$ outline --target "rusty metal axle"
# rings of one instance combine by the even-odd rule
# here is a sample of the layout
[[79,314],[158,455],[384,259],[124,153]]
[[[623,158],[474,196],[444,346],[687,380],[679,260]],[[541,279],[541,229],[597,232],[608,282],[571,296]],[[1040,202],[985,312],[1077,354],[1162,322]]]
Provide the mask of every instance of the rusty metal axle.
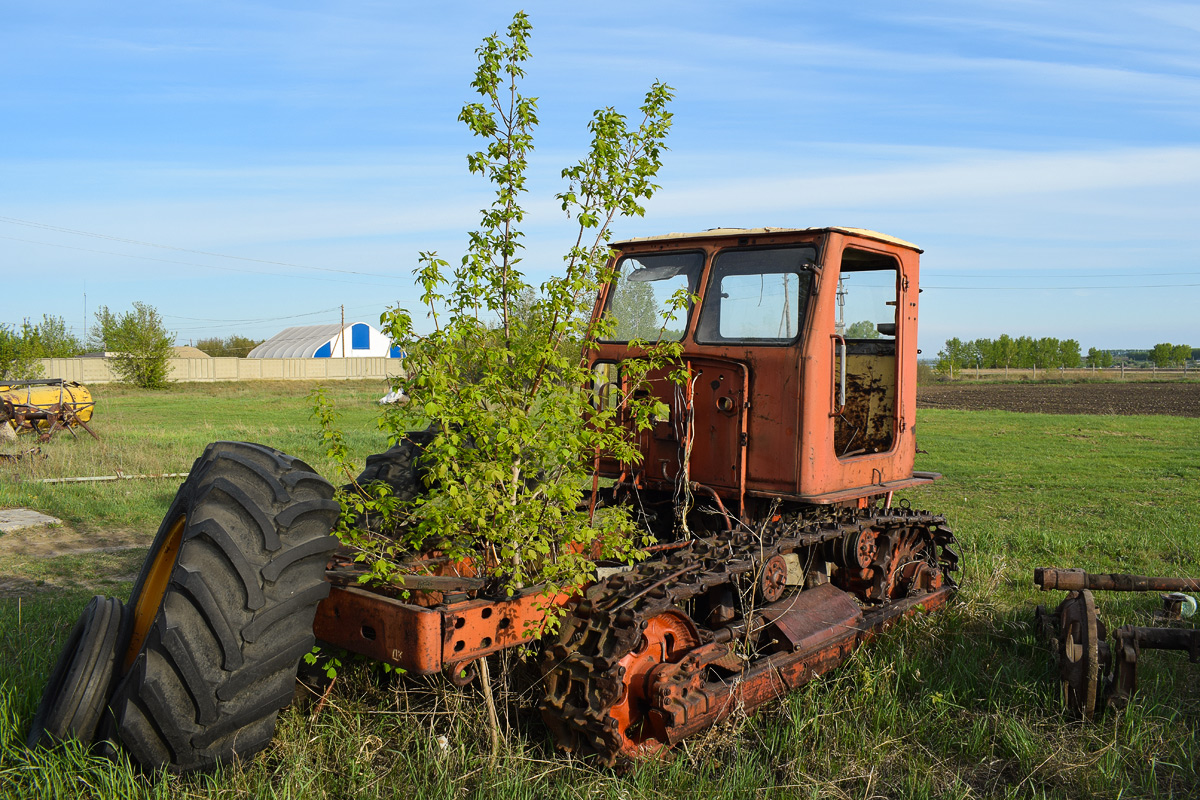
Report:
[[1064,569],[1046,567],[1034,569],[1034,581],[1043,591],[1056,590],[1070,591],[1097,590],[1131,592],[1176,591],[1200,591],[1200,579],[1142,576],[1129,574],[1111,573],[1092,574],[1080,569]]

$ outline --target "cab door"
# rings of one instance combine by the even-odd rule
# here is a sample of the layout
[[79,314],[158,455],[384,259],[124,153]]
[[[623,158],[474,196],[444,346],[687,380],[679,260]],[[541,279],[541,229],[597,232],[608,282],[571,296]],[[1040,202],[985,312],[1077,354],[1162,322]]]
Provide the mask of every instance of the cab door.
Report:
[[746,429],[747,370],[744,364],[732,360],[693,357],[685,360],[691,388],[685,391],[690,394],[693,412],[687,444],[691,452],[689,475],[691,480],[713,488],[741,491],[744,478],[743,454]]
[[865,239],[833,231],[827,240],[821,286],[814,308],[812,333],[805,349],[804,402],[802,413],[800,497],[808,502],[826,503],[841,502],[888,492],[900,481],[910,479],[915,447],[911,429],[915,419],[917,261],[919,251],[909,245]]
[[[738,365],[738,372],[729,374],[726,381],[742,379],[744,403],[741,412],[737,465],[739,500],[747,496],[784,496],[794,492],[797,480],[797,427],[800,399],[800,357],[814,280],[817,248],[814,243],[747,244],[719,249],[713,256],[694,333],[695,350],[723,363]],[[718,471],[730,469],[730,463],[705,465],[715,481]],[[698,399],[696,413],[714,414]],[[700,458],[693,454],[693,474],[697,474]],[[718,396],[708,405],[722,402]]]

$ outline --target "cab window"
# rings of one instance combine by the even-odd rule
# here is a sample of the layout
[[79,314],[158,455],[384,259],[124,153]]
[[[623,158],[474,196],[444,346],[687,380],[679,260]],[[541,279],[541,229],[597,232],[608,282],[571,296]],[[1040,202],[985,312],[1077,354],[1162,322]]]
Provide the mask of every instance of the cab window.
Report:
[[800,335],[807,310],[817,249],[810,246],[727,250],[716,255],[697,329],[696,341],[709,344],[728,343],[782,344],[794,341]]

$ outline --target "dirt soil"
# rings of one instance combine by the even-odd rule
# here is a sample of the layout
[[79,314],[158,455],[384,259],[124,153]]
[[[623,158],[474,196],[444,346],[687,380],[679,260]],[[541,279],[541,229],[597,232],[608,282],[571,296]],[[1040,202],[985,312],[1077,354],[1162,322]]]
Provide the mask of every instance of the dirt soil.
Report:
[[936,408],[974,410],[1003,410],[1007,411],[1060,414],[1138,415],[1165,415],[1200,418],[1200,382],[1164,382],[1106,383],[1053,384],[1030,383],[1012,384],[939,384],[918,387],[917,400],[918,408]]
[[[82,533],[66,525],[32,527],[0,535],[0,598],[37,591],[53,590],[60,587],[52,581],[35,581],[20,575],[20,566],[31,561],[65,556],[113,553],[135,550],[145,551],[150,543],[143,532],[119,530]],[[135,580],[136,574],[118,576],[115,580]],[[16,566],[16,574],[11,574]]]

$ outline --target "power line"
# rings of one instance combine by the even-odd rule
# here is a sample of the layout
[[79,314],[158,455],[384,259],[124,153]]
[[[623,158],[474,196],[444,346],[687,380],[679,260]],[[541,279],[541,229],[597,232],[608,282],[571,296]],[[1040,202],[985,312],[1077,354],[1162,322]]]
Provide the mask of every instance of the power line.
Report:
[[921,273],[925,277],[934,276],[944,278],[974,279],[993,278],[1036,279],[1109,278],[1128,276],[1133,277],[1154,277],[1200,275],[1200,272],[1168,272],[1152,273],[1138,272],[1134,275],[1127,272],[1120,274],[1106,273],[1102,274],[1026,275],[1017,275],[1006,273],[972,273],[950,272],[938,270],[928,270]]
[[[271,322],[330,313],[341,306],[335,306],[326,309],[294,315],[269,318],[251,319],[236,319],[226,320],[184,317],[175,315],[163,314],[164,319],[177,319],[198,322],[205,322],[214,324],[183,326],[175,329],[175,333],[218,331],[216,330],[228,329],[230,324],[244,325],[251,328]],[[369,309],[378,310],[379,304],[373,304],[348,308],[347,311],[353,313]]]
[[944,286],[924,285],[920,288],[928,289],[978,291],[1064,291],[1087,290],[1123,290],[1165,288],[1186,288],[1200,286],[1200,282],[1191,284],[1146,284],[1119,286],[1057,286],[1023,287],[1003,286],[999,287],[957,286]]
[[[249,274],[255,274],[279,278],[284,277],[281,273],[182,261],[86,248],[56,243],[25,239],[0,235],[0,239],[50,246],[85,252],[164,263]],[[325,282],[332,282],[363,286],[373,286],[384,288],[395,289],[395,285],[388,285],[319,277],[310,275],[296,275],[292,277]]]
[[334,306],[329,308],[317,311],[277,317],[265,318],[225,319],[195,318],[176,315],[162,314],[163,318],[178,319],[189,321],[223,323],[256,323],[269,322],[290,319],[308,316],[313,316],[330,312],[340,307]]
[[245,257],[191,249],[84,231],[8,217],[0,216],[0,222],[31,227],[58,232],[175,251],[250,262],[318,271],[373,277],[396,278],[394,275],[321,267],[316,267],[278,261]]

